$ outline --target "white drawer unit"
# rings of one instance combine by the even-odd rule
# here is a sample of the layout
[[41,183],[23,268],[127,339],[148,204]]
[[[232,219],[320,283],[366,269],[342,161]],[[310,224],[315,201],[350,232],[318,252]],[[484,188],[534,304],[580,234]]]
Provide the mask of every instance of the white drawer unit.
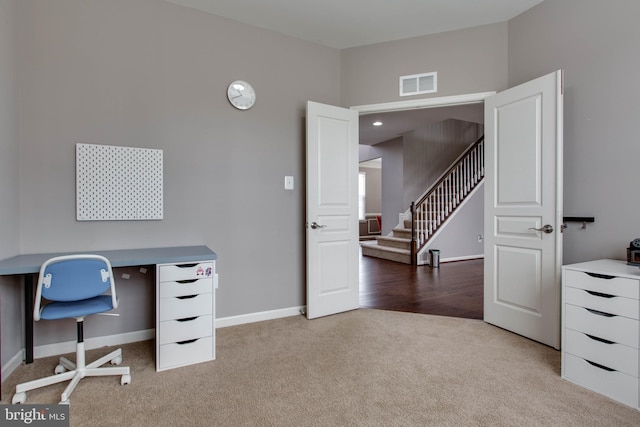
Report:
[[161,371],[215,359],[215,290],[217,286],[217,276],[215,272],[215,261],[202,261],[191,263],[159,264],[156,268],[156,370]]
[[578,264],[567,265],[563,267],[562,332],[562,377],[570,381],[604,395],[634,408],[640,409],[640,383],[639,376],[640,354],[640,268],[629,266],[624,261],[612,260],[597,260]]

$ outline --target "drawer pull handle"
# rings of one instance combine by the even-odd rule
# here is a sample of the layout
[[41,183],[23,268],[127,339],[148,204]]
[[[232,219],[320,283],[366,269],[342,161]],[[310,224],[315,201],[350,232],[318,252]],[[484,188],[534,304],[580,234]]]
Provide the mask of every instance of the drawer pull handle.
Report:
[[587,362],[593,366],[609,372],[615,371],[615,369],[609,368],[607,367],[585,359],[586,363]]
[[194,298],[198,296],[197,294],[193,295],[181,296],[176,297],[176,298],[181,300]]
[[[199,339],[190,339],[192,340],[188,340],[177,342],[175,344],[182,345],[193,343],[197,341]],[[589,363],[591,363],[590,361]]]
[[604,339],[598,337],[592,336],[594,335],[585,334],[587,337],[593,340],[607,344],[615,344],[615,342]]
[[606,317],[615,317],[615,315],[613,314],[608,313],[596,310],[586,308],[586,310],[593,314]]
[[176,281],[177,283],[182,284],[188,284],[193,283],[198,281],[198,279],[189,279],[187,280],[180,280]]
[[198,265],[198,263],[192,263],[190,264],[183,264],[175,265],[176,267],[181,268],[190,268],[194,267]]
[[606,298],[614,298],[615,296],[616,295],[607,294],[599,292],[592,291],[588,291],[588,289],[586,292],[594,296]]
[[176,319],[176,321],[181,322],[186,322],[195,320],[199,317],[197,316],[193,317],[186,318]]
[[611,280],[609,279],[613,279],[617,276],[613,276],[595,273],[587,272],[584,273],[592,277],[597,278]]

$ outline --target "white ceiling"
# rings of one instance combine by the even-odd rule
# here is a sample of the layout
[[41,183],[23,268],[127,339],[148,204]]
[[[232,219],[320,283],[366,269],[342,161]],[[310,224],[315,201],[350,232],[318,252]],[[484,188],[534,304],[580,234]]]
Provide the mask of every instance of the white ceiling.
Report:
[[331,47],[341,49],[425,35],[506,21],[538,4],[543,0],[165,0],[173,3],[197,9],[255,26]]
[[[359,116],[359,143],[363,145],[373,145],[393,139],[404,133],[425,125],[436,123],[451,118],[477,123],[484,123],[484,103],[471,104],[445,107],[416,109],[363,115]],[[372,126],[375,121],[383,122],[381,126]]]

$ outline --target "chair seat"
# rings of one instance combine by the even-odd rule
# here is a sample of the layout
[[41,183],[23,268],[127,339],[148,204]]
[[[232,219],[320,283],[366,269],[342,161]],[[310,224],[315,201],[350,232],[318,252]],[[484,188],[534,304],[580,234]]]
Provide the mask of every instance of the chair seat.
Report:
[[42,308],[40,318],[50,320],[83,317],[89,315],[100,313],[112,310],[113,308],[111,295],[101,295],[88,299],[76,301],[64,301],[66,302],[57,301],[51,302]]

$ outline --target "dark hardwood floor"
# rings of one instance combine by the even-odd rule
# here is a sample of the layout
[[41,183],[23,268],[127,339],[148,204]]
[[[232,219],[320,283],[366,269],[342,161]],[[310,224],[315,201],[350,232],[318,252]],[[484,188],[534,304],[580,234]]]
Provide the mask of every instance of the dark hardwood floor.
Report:
[[438,269],[427,266],[413,266],[361,255],[360,260],[360,307],[369,308],[477,319],[483,319],[483,259],[442,263]]

